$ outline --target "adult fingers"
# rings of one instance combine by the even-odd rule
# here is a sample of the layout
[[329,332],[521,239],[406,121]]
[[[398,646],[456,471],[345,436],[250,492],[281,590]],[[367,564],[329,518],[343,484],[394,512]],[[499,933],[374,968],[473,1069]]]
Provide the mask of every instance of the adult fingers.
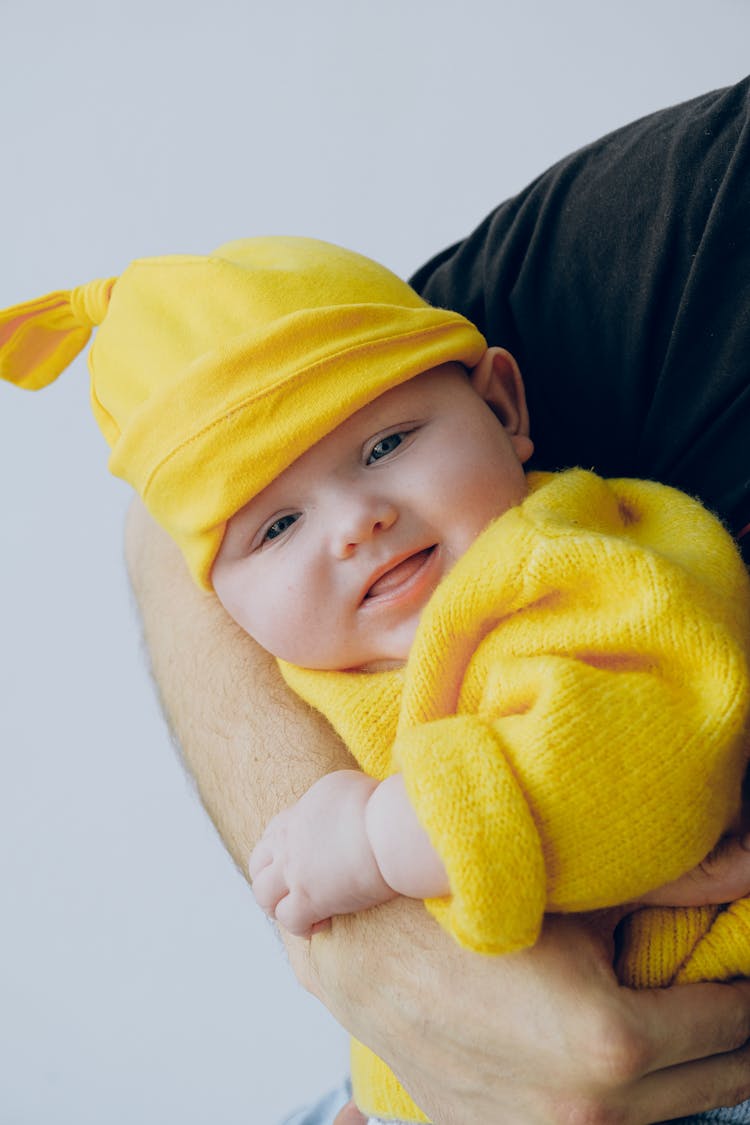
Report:
[[725,903],[750,895],[750,836],[732,836],[724,839],[698,866],[679,878],[643,896],[638,902],[654,905],[673,906],[696,906]]
[[628,1094],[628,1105],[633,1111],[638,1122],[653,1122],[688,1116],[719,1107],[734,1106],[750,1098],[750,1045],[738,1050],[659,1071],[646,1077]]
[[700,1113],[718,1106],[734,1105],[750,1096],[750,980],[725,984],[702,984],[675,986],[669,989],[638,992],[621,989],[621,1021],[601,1024],[587,1044],[584,1069],[566,1090],[562,1085],[546,1107],[544,1121],[610,1121],[630,1125],[646,1125]]
[[634,1031],[634,1040],[637,1044],[632,1059],[625,1059],[625,1065],[631,1064],[634,1078],[639,1070],[643,1075],[740,1049],[750,1038],[750,980],[724,983],[704,983],[679,985],[666,989],[639,992],[623,990],[621,998]]

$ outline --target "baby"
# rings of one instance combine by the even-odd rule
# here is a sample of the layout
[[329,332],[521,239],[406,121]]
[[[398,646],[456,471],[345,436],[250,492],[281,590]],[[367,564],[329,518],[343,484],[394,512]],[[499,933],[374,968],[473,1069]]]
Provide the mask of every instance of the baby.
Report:
[[[737,596],[745,587],[744,569],[710,515],[685,496],[644,482],[605,482],[582,471],[527,480],[522,469],[531,452],[520,373],[508,353],[491,348],[469,376],[455,364],[434,368],[383,394],[314,446],[230,520],[212,572],[214,590],[235,620],[278,658],[290,685],[331,719],[365,770],[330,774],[272,822],[249,863],[256,897],[287,929],[303,935],[330,916],[374,906],[399,893],[431,900],[430,907],[464,945],[485,952],[509,952],[535,942],[545,909],[590,910],[637,897],[696,863],[715,840],[716,799],[731,819],[743,760],[743,598],[714,598],[729,579]],[[707,797],[700,779],[707,768],[731,788]]]
[[[289,684],[332,719],[365,772],[341,771],[319,781],[296,805],[271,823],[249,867],[258,900],[290,930],[307,934],[334,914],[362,909],[401,893],[423,898],[440,922],[470,949],[500,953],[534,943],[546,910],[589,910],[636,898],[699,863],[737,816],[745,760],[750,622],[747,574],[726,532],[694,501],[662,486],[630,481],[607,482],[582,471],[524,475],[532,449],[522,381],[516,362],[457,314],[430,307],[383,267],[336,247],[306,239],[254,239],[227,245],[208,257],[169,257],[135,262],[121,275],[0,312],[0,375],[32,389],[54,380],[100,327],[89,354],[93,411],[112,450],[110,469],[130,482],[180,547],[198,584],[215,591],[233,618],[280,661]],[[622,978],[641,985],[747,972],[742,901],[726,912],[651,911],[625,947]],[[370,1113],[425,1120],[381,1062],[356,1045],[354,1075],[357,1102]],[[660,948],[658,981],[648,951]]]

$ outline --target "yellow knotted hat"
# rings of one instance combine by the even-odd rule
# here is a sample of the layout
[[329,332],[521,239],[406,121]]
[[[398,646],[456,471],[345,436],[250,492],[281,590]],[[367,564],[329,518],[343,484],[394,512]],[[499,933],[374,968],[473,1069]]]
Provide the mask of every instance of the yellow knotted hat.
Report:
[[109,469],[135,487],[152,514],[177,542],[197,583],[210,590],[210,572],[228,519],[317,441],[381,393],[434,366],[453,360],[474,367],[487,347],[474,325],[455,313],[430,307],[404,282],[382,266],[362,256],[318,240],[288,237],[247,239],[226,244],[208,256],[178,255],[136,260],[117,278],[97,281],[0,312],[0,377],[30,390],[54,381],[87,344],[93,327],[101,325],[88,355],[93,413],[111,449]]

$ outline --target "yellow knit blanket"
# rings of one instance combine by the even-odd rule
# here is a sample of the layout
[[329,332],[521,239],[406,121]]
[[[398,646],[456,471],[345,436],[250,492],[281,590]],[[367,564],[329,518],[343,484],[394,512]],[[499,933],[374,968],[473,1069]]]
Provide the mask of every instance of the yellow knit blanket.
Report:
[[[606,481],[580,469],[557,475],[533,474],[529,498],[490,525],[442,583],[425,609],[406,668],[381,674],[317,672],[281,665],[291,688],[327,716],[366,772],[380,779],[400,770],[412,804],[447,868],[452,895],[425,903],[432,914],[464,947],[487,953],[509,952],[535,943],[545,911],[589,911],[628,901],[692,868],[711,849],[738,814],[747,747],[750,646],[750,581],[730,536],[696,501],[658,484],[623,480]],[[642,910],[629,925],[618,970],[623,981],[638,987],[750,973],[750,904],[746,900],[726,909]],[[355,1097],[365,1113],[426,1121],[382,1062],[360,1044],[353,1045]]]

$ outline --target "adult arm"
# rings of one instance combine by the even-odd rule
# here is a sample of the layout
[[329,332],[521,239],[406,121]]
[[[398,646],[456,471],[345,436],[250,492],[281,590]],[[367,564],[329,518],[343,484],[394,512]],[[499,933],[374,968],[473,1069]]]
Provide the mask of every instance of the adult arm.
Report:
[[[598,931],[577,918],[551,919],[535,948],[500,959],[463,952],[413,900],[398,899],[378,909],[333,920],[331,929],[308,940],[285,938],[292,965],[302,984],[320,998],[342,1025],[382,1056],[437,1125],[473,1125],[509,1119],[522,1125],[612,1121],[641,1125],[750,1097],[750,1053],[742,1046],[750,1035],[750,984],[701,984],[638,994],[617,986],[612,970],[611,927]],[[287,692],[271,661],[226,616],[216,600],[194,588],[174,547],[136,502],[130,514],[127,539],[129,567],[162,702],[202,800],[241,871],[266,822],[326,772],[353,764],[325,723]]]

